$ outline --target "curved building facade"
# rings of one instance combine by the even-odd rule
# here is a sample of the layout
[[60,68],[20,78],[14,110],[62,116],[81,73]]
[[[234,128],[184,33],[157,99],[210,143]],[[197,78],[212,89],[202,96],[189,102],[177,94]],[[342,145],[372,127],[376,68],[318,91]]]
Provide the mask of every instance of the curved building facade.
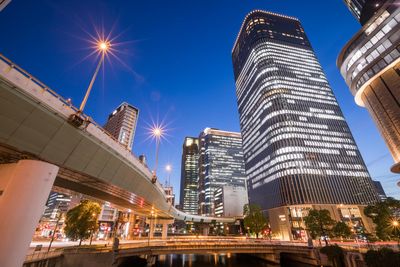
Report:
[[345,3],[348,7],[351,12],[362,25],[364,25],[381,7],[387,0],[344,0]]
[[337,63],[341,73],[355,98],[355,102],[360,106],[367,108],[375,122],[391,153],[395,162],[391,170],[396,173],[400,173],[400,7],[394,3],[397,1],[386,1],[378,11],[346,45],[342,50],[338,58]]

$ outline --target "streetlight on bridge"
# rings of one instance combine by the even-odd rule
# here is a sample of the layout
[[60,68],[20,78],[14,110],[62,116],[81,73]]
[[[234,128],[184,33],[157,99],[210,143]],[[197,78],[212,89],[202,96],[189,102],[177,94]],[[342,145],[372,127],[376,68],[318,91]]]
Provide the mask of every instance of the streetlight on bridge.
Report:
[[165,168],[165,169],[168,174],[168,175],[165,186],[170,186],[170,178],[172,170],[172,166],[169,164],[167,164]]
[[100,53],[101,55],[94,74],[90,82],[89,86],[87,90],[84,98],[82,102],[78,111],[78,113],[82,113],[88,99],[89,95],[91,91],[95,81],[100,68],[104,61],[106,53],[107,53],[111,46],[111,44],[109,41],[105,40],[100,40],[97,45],[97,49]]
[[154,139],[155,137],[156,143],[156,147],[155,162],[155,166],[153,172],[152,179],[152,183],[155,183],[157,180],[157,172],[158,162],[159,146],[161,139],[162,138],[164,133],[164,129],[160,126],[156,126],[151,129],[151,134]]
[[86,123],[88,123],[88,120],[82,117],[81,116],[81,115],[86,104],[91,91],[101,66],[103,64],[106,54],[110,51],[111,47],[111,42],[105,39],[106,40],[98,40],[96,46],[97,51],[100,53],[100,58],[87,90],[78,111],[74,114],[72,114],[68,120],[72,125],[78,128],[79,128]]

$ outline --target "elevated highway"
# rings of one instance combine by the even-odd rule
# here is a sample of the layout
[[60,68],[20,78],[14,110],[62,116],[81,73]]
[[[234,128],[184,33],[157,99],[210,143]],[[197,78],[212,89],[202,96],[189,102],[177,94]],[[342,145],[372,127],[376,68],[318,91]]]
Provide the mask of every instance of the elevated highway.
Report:
[[[2,55],[0,54],[0,196],[0,213],[5,214],[12,214],[0,223],[0,234],[9,244],[26,243],[27,250],[36,223],[40,216],[52,185],[61,188],[76,191],[95,198],[113,203],[119,207],[132,210],[137,213],[159,221],[170,222],[174,219],[197,222],[233,222],[235,218],[213,218],[187,214],[178,210],[169,203],[162,187],[158,182],[152,183],[152,172],[135,157],[130,150],[123,146],[88,116],[80,113],[78,117],[83,120],[81,125],[71,122],[70,118],[79,110],[47,86]],[[16,240],[16,236],[4,229],[9,225],[26,230],[25,234],[21,233],[20,241]],[[0,258],[5,250],[18,254],[17,250],[22,245],[9,246],[0,246]],[[30,219],[21,220],[24,216]],[[6,266],[0,261],[0,266]],[[13,263],[13,267],[20,265]]]

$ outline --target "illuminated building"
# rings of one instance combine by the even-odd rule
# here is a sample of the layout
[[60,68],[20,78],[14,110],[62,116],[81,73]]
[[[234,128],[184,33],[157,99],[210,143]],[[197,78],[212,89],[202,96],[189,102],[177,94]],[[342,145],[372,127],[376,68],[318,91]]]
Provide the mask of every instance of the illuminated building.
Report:
[[381,182],[377,181],[373,181],[375,189],[381,201],[383,201],[387,199],[386,193],[385,192],[382,186]]
[[191,214],[197,214],[198,210],[198,202],[197,185],[199,177],[198,172],[199,146],[199,142],[197,138],[190,137],[186,137],[184,141],[183,147],[181,167],[180,202],[180,206],[184,212]]
[[215,205],[215,216],[220,217],[239,217],[243,216],[243,209],[245,204],[249,204],[248,203],[247,189],[243,186],[239,186],[225,185],[216,189],[214,193]]
[[245,173],[242,146],[241,133],[224,131],[216,129],[207,128],[199,135],[200,147],[198,191],[199,195],[199,214],[211,216],[215,215],[215,205],[214,193],[217,188],[226,185],[238,186],[245,187],[245,182],[246,178]]
[[348,42],[339,55],[337,64],[341,73],[355,98],[355,102],[360,106],[364,107],[368,110],[390,151],[395,163],[390,170],[396,173],[400,173],[400,63],[400,9],[398,1],[389,0],[380,5],[380,9],[368,20],[359,32]]
[[65,194],[52,191],[50,194],[46,204],[46,207],[42,217],[44,217],[52,219],[57,219],[60,213],[65,213],[69,210],[71,200],[71,196]]
[[124,102],[116,109],[109,115],[108,120],[104,127],[105,130],[107,131],[123,145],[127,147],[128,149],[132,150],[132,148],[136,127],[138,118],[139,110],[131,105]]
[[361,210],[363,205],[375,203],[378,199],[370,176],[339,106],[299,20],[295,18],[264,11],[256,10],[247,15],[241,27],[232,52],[238,108],[239,112],[247,179],[249,202],[259,204],[269,216],[273,233],[280,234],[282,239],[302,238],[304,234],[304,223],[302,219],[310,208],[327,208],[335,219],[348,208]]
[[363,25],[373,16],[386,1],[387,0],[344,0],[345,3],[348,7],[351,12],[357,19]]

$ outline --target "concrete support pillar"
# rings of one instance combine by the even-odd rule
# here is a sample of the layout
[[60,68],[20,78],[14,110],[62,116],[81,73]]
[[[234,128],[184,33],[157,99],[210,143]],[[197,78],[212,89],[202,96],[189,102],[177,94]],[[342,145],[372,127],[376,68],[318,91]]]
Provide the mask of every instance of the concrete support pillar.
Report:
[[149,226],[149,233],[151,240],[154,236],[155,226],[155,219],[150,219]]
[[162,239],[167,239],[168,225],[168,223],[163,223],[162,226]]
[[20,160],[18,163],[6,164],[0,164],[0,239],[0,267],[19,267],[23,265],[30,243],[36,227],[44,210],[46,202],[59,169],[57,166],[45,162],[34,160]]

